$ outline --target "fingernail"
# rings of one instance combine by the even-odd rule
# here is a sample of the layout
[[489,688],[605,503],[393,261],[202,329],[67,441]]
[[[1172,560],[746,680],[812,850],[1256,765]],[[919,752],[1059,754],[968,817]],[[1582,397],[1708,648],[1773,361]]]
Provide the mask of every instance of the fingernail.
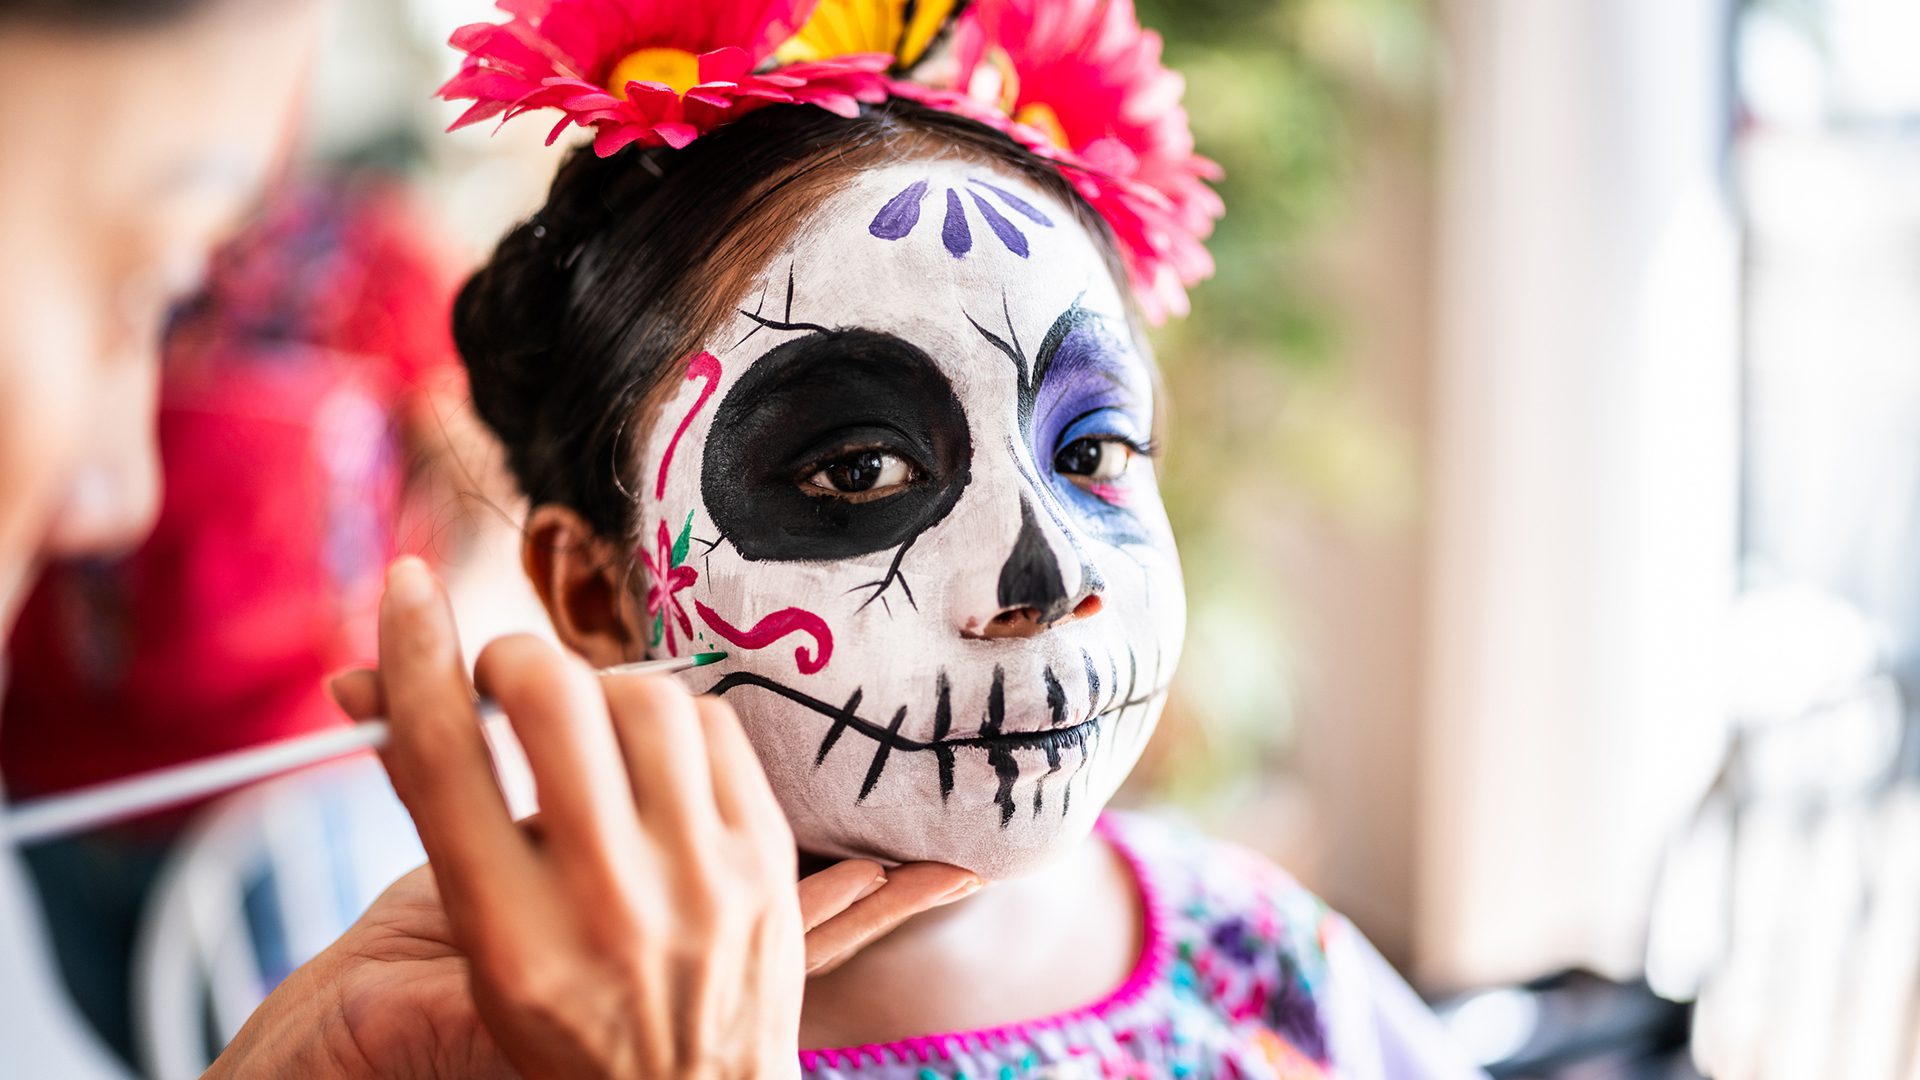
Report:
[[872,895],[887,884],[888,879],[884,873],[878,873],[873,880],[856,895],[853,902],[858,902]]
[[409,555],[397,559],[390,565],[387,576],[387,597],[397,603],[410,606],[422,604],[428,601],[432,594],[432,584],[431,573],[418,557]]
[[327,694],[336,706],[344,708],[339,687],[347,675],[343,672],[332,676],[327,679],[325,686]]
[[962,899],[978,891],[983,886],[983,881],[977,877],[970,877],[968,880],[958,885],[935,902],[935,906],[942,906]]

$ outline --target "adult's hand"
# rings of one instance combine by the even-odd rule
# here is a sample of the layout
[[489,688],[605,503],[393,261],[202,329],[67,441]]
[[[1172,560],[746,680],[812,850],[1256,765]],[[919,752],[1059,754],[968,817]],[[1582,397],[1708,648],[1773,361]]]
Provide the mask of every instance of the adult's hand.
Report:
[[[842,862],[796,884],[793,840],[737,721],[723,702],[693,698],[671,680],[600,675],[531,637],[505,638],[484,650],[474,671],[478,687],[501,704],[526,752],[543,808],[537,828],[513,823],[494,779],[444,594],[418,560],[401,560],[392,570],[381,616],[381,666],[336,682],[335,694],[356,718],[385,712],[393,728],[386,764],[426,846],[433,868],[402,879],[343,939],[271,997],[221,1064],[299,1059],[327,1074],[459,1076],[774,1077],[793,1075],[803,974],[828,969],[912,915],[972,892],[978,879],[956,868],[924,864],[885,871],[869,861]],[[314,1018],[314,998],[324,1001],[323,1023],[303,1031],[294,1017]]]

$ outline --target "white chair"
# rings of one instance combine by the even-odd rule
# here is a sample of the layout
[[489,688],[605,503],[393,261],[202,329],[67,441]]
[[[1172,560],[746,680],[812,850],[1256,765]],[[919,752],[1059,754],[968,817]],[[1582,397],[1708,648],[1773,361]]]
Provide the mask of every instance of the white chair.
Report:
[[414,829],[375,758],[365,756],[322,767],[239,793],[209,808],[186,832],[156,884],[137,939],[133,970],[133,1018],[136,1050],[143,1073],[158,1080],[198,1077],[275,984],[338,937],[392,881],[425,860]]

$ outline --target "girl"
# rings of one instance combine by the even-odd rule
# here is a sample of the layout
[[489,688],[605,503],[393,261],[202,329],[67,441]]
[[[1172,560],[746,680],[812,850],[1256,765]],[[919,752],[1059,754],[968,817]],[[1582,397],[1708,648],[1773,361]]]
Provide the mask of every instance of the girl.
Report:
[[476,401],[532,503],[524,562],[563,642],[594,666],[725,649],[691,684],[737,711],[807,862],[841,859],[956,866],[991,886],[922,917],[809,981],[799,1028],[803,1072],[823,1080],[943,1080],[950,1077],[1396,1077],[1469,1075],[1435,1036],[1433,1021],[1352,928],[1277,870],[1244,852],[1140,818],[1101,812],[1152,732],[1180,651],[1185,610],[1177,556],[1154,480],[1156,379],[1137,316],[1183,308],[1183,289],[1210,269],[1199,241],[1218,212],[1168,74],[1125,0],[985,0],[957,17],[942,4],[732,2],[688,13],[644,1],[546,0],[455,36],[470,58],[446,95],[476,101],[463,122],[551,107],[597,136],[562,165],[544,208],[508,235],[458,299],[454,328]]

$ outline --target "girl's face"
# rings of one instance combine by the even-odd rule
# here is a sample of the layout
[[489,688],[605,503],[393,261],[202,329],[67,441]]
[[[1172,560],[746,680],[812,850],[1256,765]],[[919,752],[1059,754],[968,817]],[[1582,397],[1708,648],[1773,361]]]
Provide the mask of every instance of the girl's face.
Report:
[[936,160],[870,170],[815,211],[730,321],[692,358],[644,442],[637,562],[645,568],[645,634],[655,657],[724,648],[702,689],[724,696],[742,717],[803,849],[822,855],[951,862],[991,878],[1012,875],[1086,833],[1153,731],[1183,639],[1184,593],[1175,550],[1147,452],[1154,412],[1152,371],[1133,343],[1120,294],[1096,243],[1068,208],[1020,181],[979,165]]

